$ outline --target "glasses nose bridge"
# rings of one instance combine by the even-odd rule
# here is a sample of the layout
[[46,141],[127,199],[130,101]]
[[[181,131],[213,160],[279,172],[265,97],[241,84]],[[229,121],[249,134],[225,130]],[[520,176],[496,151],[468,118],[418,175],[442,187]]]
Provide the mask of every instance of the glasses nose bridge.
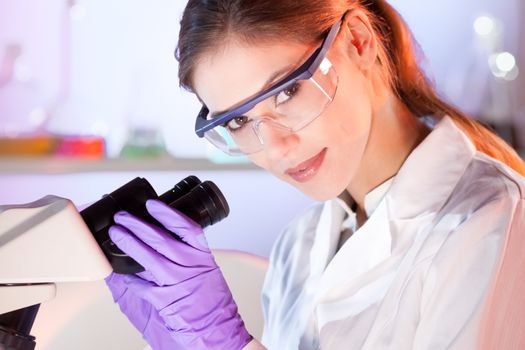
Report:
[[291,132],[292,129],[276,121],[277,118],[283,118],[275,110],[267,101],[263,101],[250,110],[249,114],[252,114],[255,121],[252,127],[254,132],[258,138],[261,145],[264,145],[263,134],[261,127],[265,124],[272,128],[277,129],[283,131]]
[[273,120],[266,118],[262,118],[257,120],[253,126],[254,131],[263,149],[282,147],[282,145],[288,144],[290,138],[295,137],[293,129],[290,128]]

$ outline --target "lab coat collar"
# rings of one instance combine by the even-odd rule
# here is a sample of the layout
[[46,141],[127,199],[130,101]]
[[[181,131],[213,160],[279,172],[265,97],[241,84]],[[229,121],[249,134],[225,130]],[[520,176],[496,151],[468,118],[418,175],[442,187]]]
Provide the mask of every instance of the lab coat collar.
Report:
[[[311,265],[312,269],[310,274],[320,276],[335,254],[341,232],[341,226],[346,215],[351,216],[355,219],[355,213],[341,197],[325,203],[316,231],[315,240],[311,254],[311,261],[317,262]],[[365,196],[365,209],[368,217],[372,216],[391,185],[393,179],[391,178],[374,189]],[[383,253],[370,254],[369,257],[375,257],[382,260],[384,253],[390,250],[390,239],[382,239],[365,235],[365,237],[360,237],[352,239],[354,245],[365,245],[370,246],[366,249],[371,249]],[[371,240],[377,242],[374,244],[369,244]],[[344,246],[340,250],[344,250]]]
[[[388,191],[393,180],[393,177],[388,179],[376,187],[364,196],[364,207],[367,217],[370,217],[375,209],[377,208],[380,202]],[[344,198],[341,196],[335,199],[335,200],[345,211],[348,216],[354,216],[355,212],[353,208],[355,204],[355,200],[349,196],[347,200],[351,203],[347,203]]]
[[390,178],[375,188],[367,194],[364,198],[364,202],[365,212],[369,218],[377,208],[384,197],[388,191],[393,181],[393,178]]
[[445,116],[437,123],[432,131],[409,156],[398,172],[389,191],[385,197],[392,236],[392,254],[401,254],[413,243],[417,236],[424,228],[435,220],[436,215],[445,204],[476,153],[475,147],[470,140],[456,125],[450,117]]
[[[338,242],[340,235],[341,225],[345,216],[345,209],[336,199],[324,203],[318,224],[317,223],[314,241],[310,254],[310,262],[311,260],[310,270],[311,280],[315,280],[319,279],[328,264],[336,252]],[[313,289],[317,289],[318,286],[313,286]]]
[[475,147],[465,134],[459,129],[450,117],[445,116],[437,124],[434,129],[411,153],[398,172],[386,197],[389,213],[392,219],[400,220],[411,219],[423,214],[435,213],[439,211],[449,197],[455,186],[465,171],[474,156],[476,151]]
[[345,210],[335,199],[325,203],[322,211],[310,257],[311,265],[310,280],[313,284],[309,286],[310,292],[317,295],[317,300],[326,300],[332,293],[325,294],[329,291],[334,291],[335,285],[357,282],[357,278],[364,277],[365,273],[379,264],[391,255],[391,237],[385,201],[380,201],[376,209],[362,227],[349,238],[336,254],[337,246],[340,235],[341,225],[345,216]]

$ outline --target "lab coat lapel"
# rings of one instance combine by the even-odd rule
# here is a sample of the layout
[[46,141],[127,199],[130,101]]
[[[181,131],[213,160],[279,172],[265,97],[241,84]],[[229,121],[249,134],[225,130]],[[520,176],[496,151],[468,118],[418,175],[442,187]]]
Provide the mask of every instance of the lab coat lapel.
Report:
[[329,295],[324,295],[326,292],[338,290],[335,286],[348,281],[354,282],[365,273],[378,264],[390,255],[390,233],[388,220],[384,203],[381,203],[364,225],[356,232],[351,236],[329,263],[322,276],[320,283],[320,287],[323,291],[319,297],[325,298]]
[[344,209],[338,204],[336,200],[332,200],[325,203],[316,229],[315,239],[310,254],[310,280],[314,280],[317,282],[320,277],[336,252],[337,244],[340,234],[341,224],[345,215]]
[[392,275],[384,275],[386,261],[390,255],[391,247],[389,224],[385,202],[382,201],[368,220],[341,248],[339,252],[335,255],[326,268],[319,282],[320,291],[317,298],[316,315],[319,329],[329,322],[357,314],[382,297],[386,290],[386,286],[390,283]]

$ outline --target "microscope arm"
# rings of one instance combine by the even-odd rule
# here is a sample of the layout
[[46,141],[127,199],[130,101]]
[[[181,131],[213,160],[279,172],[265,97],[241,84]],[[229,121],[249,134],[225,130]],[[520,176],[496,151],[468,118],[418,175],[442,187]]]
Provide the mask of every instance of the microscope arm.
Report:
[[103,279],[112,272],[112,268],[72,202],[67,199],[54,196],[47,196],[34,202],[21,205],[0,205],[0,276],[0,314],[25,306],[36,304],[53,298],[55,293],[54,283],[61,282],[93,281]]

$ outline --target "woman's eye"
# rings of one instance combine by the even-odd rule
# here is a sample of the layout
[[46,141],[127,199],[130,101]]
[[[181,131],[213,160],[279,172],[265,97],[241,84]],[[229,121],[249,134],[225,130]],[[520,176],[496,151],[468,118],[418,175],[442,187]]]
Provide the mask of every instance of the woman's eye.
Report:
[[231,131],[235,131],[240,129],[244,127],[244,125],[248,123],[248,117],[244,116],[239,116],[230,120],[223,125],[224,126],[229,130]]
[[296,81],[295,83],[286,89],[282,91],[276,96],[276,100],[275,102],[277,106],[283,103],[287,102],[295,96],[298,92],[300,88],[300,84]]

